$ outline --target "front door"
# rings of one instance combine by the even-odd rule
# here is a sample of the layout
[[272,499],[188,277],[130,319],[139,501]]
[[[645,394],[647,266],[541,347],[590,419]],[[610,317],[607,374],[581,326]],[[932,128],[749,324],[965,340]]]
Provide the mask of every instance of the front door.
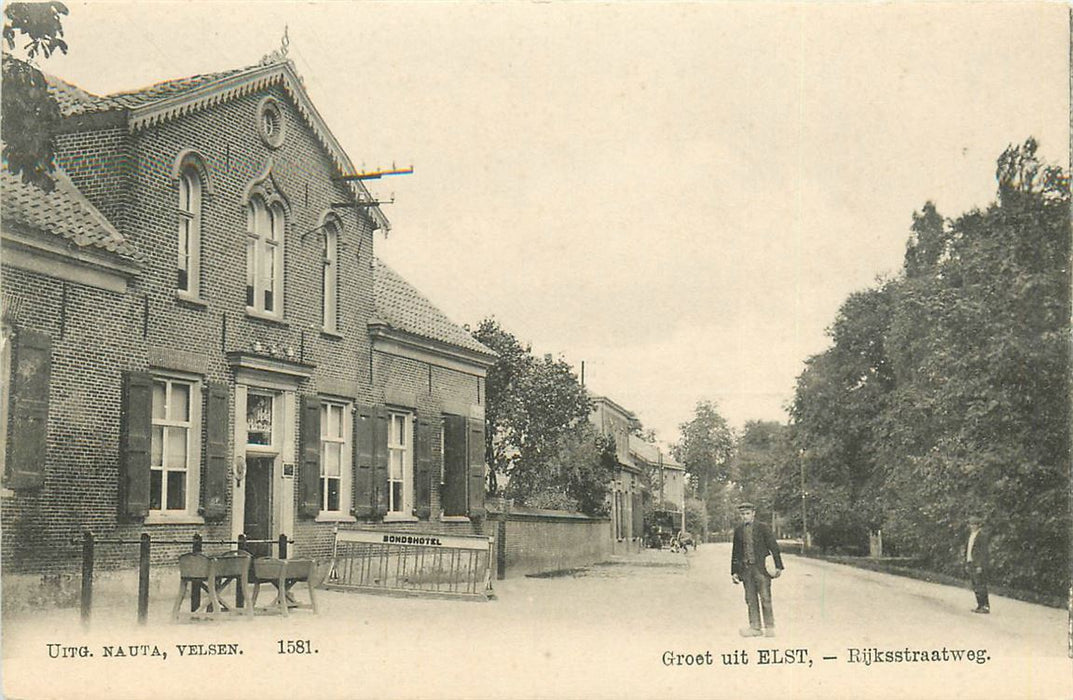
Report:
[[[246,460],[244,532],[248,540],[269,540],[273,538],[272,527],[272,484],[274,457],[248,455]],[[264,543],[254,543],[247,546],[253,556],[270,556],[272,545]]]

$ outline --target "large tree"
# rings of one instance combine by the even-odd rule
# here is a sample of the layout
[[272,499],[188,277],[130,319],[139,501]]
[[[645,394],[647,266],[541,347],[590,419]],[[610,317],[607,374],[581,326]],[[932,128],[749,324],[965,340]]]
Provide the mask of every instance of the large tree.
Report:
[[887,343],[895,368],[896,388],[882,422],[881,460],[887,475],[885,497],[891,508],[890,532],[935,565],[945,569],[958,558],[959,536],[969,512],[985,511],[996,534],[993,543],[995,573],[1011,584],[1057,592],[1065,589],[1067,573],[1062,565],[1068,552],[1069,406],[1068,402],[1070,253],[1069,185],[1061,169],[1041,163],[1032,139],[1007,149],[998,161],[998,200],[985,210],[974,210],[943,224],[943,251],[927,259],[900,287]]
[[52,140],[61,118],[59,107],[49,92],[45,77],[36,64],[40,58],[49,58],[55,50],[66,54],[67,45],[63,39],[62,16],[67,14],[67,8],[60,2],[8,3],[4,9],[2,73],[2,88],[0,92],[0,138],[4,144],[2,154],[5,165],[13,174],[20,175],[24,181],[50,192],[53,187],[54,153]]
[[710,523],[715,526],[728,522],[730,505],[726,490],[730,484],[731,466],[734,444],[734,435],[725,419],[719,412],[715,401],[703,400],[696,404],[693,418],[679,426],[680,439],[672,448],[673,455],[685,468],[694,494],[705,503],[708,510]]
[[[860,549],[866,545],[869,531],[881,526],[883,508],[878,499],[875,432],[878,417],[884,411],[893,383],[892,369],[885,350],[885,339],[890,325],[892,285],[887,283],[876,288],[854,293],[844,302],[829,333],[833,344],[826,352],[808,359],[804,373],[800,375],[790,411],[793,427],[793,438],[805,479],[789,479],[805,488],[808,509],[812,514],[811,528],[819,545]],[[801,486],[796,489],[801,498]]]
[[795,509],[797,489],[793,476],[797,471],[797,459],[790,441],[790,432],[786,425],[777,422],[748,420],[737,438],[733,461],[732,478],[737,487],[741,499],[755,503],[763,511],[774,510],[785,513]]
[[1049,593],[1063,593],[1068,583],[1067,558],[1070,537],[1069,478],[1070,195],[1067,173],[1040,161],[1034,139],[1006,149],[998,161],[996,202],[947,221],[930,201],[913,217],[903,275],[849,297],[832,329],[832,348],[807,360],[792,404],[792,439],[807,474],[810,528],[862,538],[864,528],[883,526],[886,541],[936,569],[956,573],[968,514],[984,512],[994,532],[992,545],[995,576],[1006,583]]
[[[546,503],[552,492],[570,493],[570,497],[578,505],[601,501],[608,484],[599,482],[590,472],[599,471],[599,459],[591,460],[590,450],[600,453],[607,447],[584,432],[593,404],[570,364],[561,358],[535,357],[528,345],[523,346],[514,335],[504,329],[493,319],[484,319],[472,333],[475,338],[498,353],[497,361],[488,371],[486,386],[486,418],[488,423],[486,455],[490,468],[489,491],[499,493],[502,476],[508,480],[507,495],[523,503],[542,499]],[[569,490],[561,484],[551,485],[557,468],[563,464],[564,453],[573,447],[583,452],[586,477],[577,476]],[[598,490],[596,494],[582,493],[587,486]]]

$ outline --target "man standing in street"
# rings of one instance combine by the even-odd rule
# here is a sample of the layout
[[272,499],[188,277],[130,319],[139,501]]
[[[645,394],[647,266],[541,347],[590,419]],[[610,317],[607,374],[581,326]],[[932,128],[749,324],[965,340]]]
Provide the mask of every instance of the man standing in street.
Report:
[[[755,522],[755,505],[746,502],[737,506],[743,523],[734,529],[731,568],[732,580],[735,584],[742,583],[748,608],[749,626],[740,630],[742,636],[775,636],[771,594],[771,580],[781,575],[783,568],[780,550],[772,530],[766,524]],[[774,570],[769,574],[765,566],[765,559],[769,554],[773,557]]]
[[990,612],[987,582],[989,562],[989,536],[982,528],[982,518],[978,515],[974,515],[969,518],[970,532],[966,549],[966,568],[970,576],[977,603],[974,613],[989,614]]

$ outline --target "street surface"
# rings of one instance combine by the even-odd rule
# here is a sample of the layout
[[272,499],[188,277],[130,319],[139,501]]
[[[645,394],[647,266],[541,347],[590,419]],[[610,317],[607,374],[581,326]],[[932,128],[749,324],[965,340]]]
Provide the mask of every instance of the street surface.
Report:
[[[122,608],[101,605],[88,632],[79,627],[77,610],[56,610],[5,620],[3,635],[5,698],[441,698],[1073,698],[1073,662],[1066,654],[1066,611],[992,596],[992,616],[974,615],[971,591],[786,555],[786,573],[772,584],[778,637],[742,639],[737,632],[747,621],[742,589],[729,581],[729,544],[708,544],[686,555],[654,550],[562,577],[509,579],[495,583],[497,599],[488,603],[402,598],[318,590],[320,613],[177,625],[169,621],[172,590],[154,597],[148,626],[134,626],[135,600]],[[292,641],[307,641],[310,653],[279,653]],[[73,658],[50,658],[50,650],[84,646]],[[218,651],[241,650],[241,656],[208,655],[210,642]],[[120,645],[129,653],[114,658]]]

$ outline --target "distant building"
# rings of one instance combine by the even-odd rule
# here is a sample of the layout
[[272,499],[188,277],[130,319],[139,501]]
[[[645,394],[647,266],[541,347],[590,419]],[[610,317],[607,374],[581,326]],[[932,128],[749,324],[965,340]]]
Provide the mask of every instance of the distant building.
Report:
[[634,463],[649,475],[650,493],[655,520],[658,525],[675,530],[685,530],[686,471],[684,467],[673,458],[668,447],[657,443],[646,442],[635,435],[630,435],[629,450]]
[[630,452],[631,433],[638,423],[634,414],[605,396],[593,396],[594,408],[590,420],[600,434],[614,438],[616,451],[616,467],[609,494],[612,544],[612,553],[637,552],[644,546],[644,500],[647,489],[643,469],[636,464]]

